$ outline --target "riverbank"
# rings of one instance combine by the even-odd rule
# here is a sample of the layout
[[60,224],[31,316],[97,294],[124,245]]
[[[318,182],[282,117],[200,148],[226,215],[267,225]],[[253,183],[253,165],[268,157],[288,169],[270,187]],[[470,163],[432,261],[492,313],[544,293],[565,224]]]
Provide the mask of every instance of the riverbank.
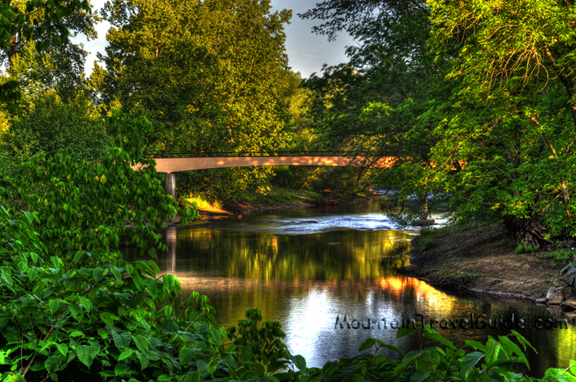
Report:
[[330,190],[326,190],[320,193],[311,191],[294,190],[277,188],[264,195],[265,194],[255,195],[257,194],[244,195],[242,198],[229,200],[222,202],[211,203],[203,200],[188,198],[180,198],[180,204],[190,204],[195,200],[202,219],[220,219],[229,216],[265,210],[296,208],[326,206],[337,206],[349,201],[360,199],[368,199],[379,194],[375,192],[369,191],[360,192],[352,194],[345,194],[338,191]]
[[423,234],[412,241],[411,265],[398,271],[403,274],[420,279],[439,289],[462,293],[478,293],[526,299],[533,301],[544,298],[556,279],[560,278],[559,272],[570,260],[570,248],[553,251],[541,250],[528,253],[517,253],[518,247],[514,240],[506,236],[505,228],[501,225],[494,225],[458,230],[448,227],[435,230],[423,230]]

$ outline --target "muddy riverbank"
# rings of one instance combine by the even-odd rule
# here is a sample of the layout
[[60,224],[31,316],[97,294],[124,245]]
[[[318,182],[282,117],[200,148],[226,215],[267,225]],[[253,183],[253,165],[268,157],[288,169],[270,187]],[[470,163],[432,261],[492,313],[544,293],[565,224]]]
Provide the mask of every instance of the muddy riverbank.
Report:
[[543,257],[551,251],[537,251],[530,253],[516,253],[517,243],[507,236],[504,227],[499,225],[486,226],[448,234],[444,236],[440,233],[429,237],[420,236],[412,241],[411,266],[398,270],[403,274],[423,280],[436,288],[463,293],[477,293],[526,299],[533,301],[544,298],[555,279],[559,278],[559,271],[570,261]]

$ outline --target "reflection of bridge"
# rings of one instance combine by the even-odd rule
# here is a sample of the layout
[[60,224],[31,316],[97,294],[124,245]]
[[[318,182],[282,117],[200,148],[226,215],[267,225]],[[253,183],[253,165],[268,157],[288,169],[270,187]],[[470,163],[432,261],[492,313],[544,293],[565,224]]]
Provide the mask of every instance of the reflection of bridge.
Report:
[[[346,152],[328,152],[324,151],[308,152],[292,152],[259,153],[249,152],[232,153],[228,152],[198,153],[162,153],[161,155],[166,157],[152,157],[156,162],[156,170],[163,173],[167,173],[166,182],[166,192],[175,198],[176,192],[176,180],[175,173],[178,172],[221,168],[263,166],[336,166],[367,167],[390,168],[396,161],[396,157],[384,157],[374,160],[361,155],[366,153]],[[138,170],[142,165],[136,164],[131,168]]]

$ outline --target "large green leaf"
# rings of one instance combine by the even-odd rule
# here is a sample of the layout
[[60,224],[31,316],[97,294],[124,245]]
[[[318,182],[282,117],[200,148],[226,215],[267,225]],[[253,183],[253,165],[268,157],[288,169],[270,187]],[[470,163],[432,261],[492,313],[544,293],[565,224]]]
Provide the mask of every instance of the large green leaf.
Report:
[[466,380],[472,368],[477,364],[480,359],[484,358],[484,353],[475,351],[465,355],[461,363],[460,370],[460,374],[463,379]]
[[119,333],[115,330],[111,331],[114,343],[117,348],[122,350],[127,349],[130,345],[132,337],[130,333],[131,332],[125,332]]
[[93,361],[97,357],[101,350],[101,345],[97,343],[89,346],[85,345],[78,345],[76,348],[76,352],[79,360],[85,365],[89,368],[91,367]]

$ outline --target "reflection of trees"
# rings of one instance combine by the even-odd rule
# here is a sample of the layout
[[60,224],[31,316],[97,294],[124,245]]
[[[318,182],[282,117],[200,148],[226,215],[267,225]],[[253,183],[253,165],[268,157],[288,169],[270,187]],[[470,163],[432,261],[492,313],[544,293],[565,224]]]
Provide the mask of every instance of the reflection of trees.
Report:
[[395,274],[394,269],[408,265],[409,235],[402,232],[384,231],[339,231],[306,235],[275,235],[262,232],[197,229],[183,229],[178,231],[177,260],[177,272],[191,272],[208,270],[222,276],[260,280],[374,280],[388,275]]

